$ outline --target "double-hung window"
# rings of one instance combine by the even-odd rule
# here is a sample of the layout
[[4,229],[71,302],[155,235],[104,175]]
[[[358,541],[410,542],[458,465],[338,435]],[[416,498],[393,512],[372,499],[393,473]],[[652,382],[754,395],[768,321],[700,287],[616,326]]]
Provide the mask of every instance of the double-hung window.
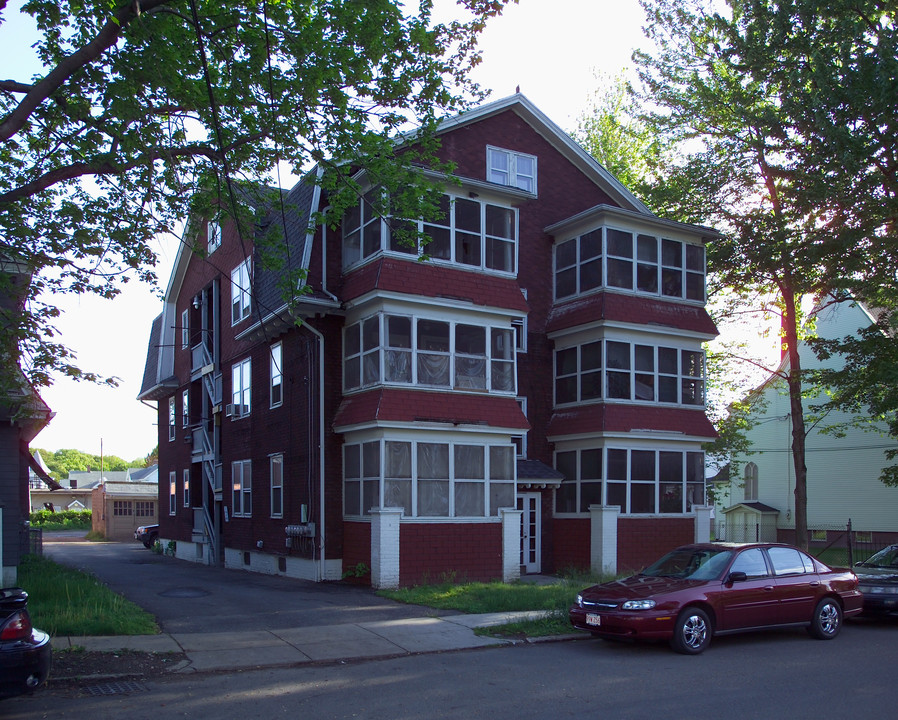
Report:
[[283,401],[283,385],[282,362],[282,344],[278,342],[270,346],[270,408],[279,407]]
[[232,326],[249,317],[251,310],[251,259],[247,258],[234,269],[231,274],[231,292]]
[[220,247],[222,240],[222,236],[221,217],[219,216],[207,222],[207,252],[210,254]]
[[535,156],[494,147],[487,146],[487,179],[491,182],[520,189],[533,194],[537,193],[537,160]]
[[169,398],[168,436],[170,441],[174,441],[176,436],[176,424],[175,397],[173,396]]
[[232,367],[232,405],[230,409],[231,416],[234,418],[240,418],[249,415],[251,411],[251,359],[247,358],[241,362],[235,363]]
[[182,349],[187,349],[190,345],[189,318],[189,309],[184,309],[181,314],[181,343]]
[[189,404],[189,389],[185,389],[182,393],[182,426],[185,428],[189,427],[190,423]]
[[279,518],[283,517],[283,455],[281,453],[270,456],[270,495],[271,501],[270,514],[272,518]]
[[252,513],[252,491],[251,460],[246,460],[232,462],[231,466],[232,474],[232,515],[236,517],[250,517]]
[[184,508],[189,508],[191,506],[190,489],[190,469],[184,469],[182,473],[183,504]]
[[169,476],[169,514],[173,517],[176,513],[176,503],[177,481],[177,473],[174,471],[170,471]]

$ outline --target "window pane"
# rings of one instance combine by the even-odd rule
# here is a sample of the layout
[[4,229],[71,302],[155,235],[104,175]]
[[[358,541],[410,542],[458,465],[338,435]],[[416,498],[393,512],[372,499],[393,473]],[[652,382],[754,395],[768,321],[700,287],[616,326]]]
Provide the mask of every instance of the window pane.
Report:
[[626,498],[627,485],[624,483],[609,482],[607,489],[607,504],[610,506],[620,506],[622,514],[628,512]]
[[658,349],[658,356],[659,372],[667,374],[678,374],[678,354],[676,349],[663,347]]
[[456,327],[456,351],[461,353],[473,355],[485,355],[486,347],[485,332],[485,328],[476,326],[459,324]]
[[581,262],[595,258],[599,258],[601,255],[602,229],[597,229],[581,236],[580,239],[579,258]]
[[451,234],[449,229],[424,225],[424,232],[431,239],[423,246],[423,253],[437,259],[447,260],[451,259]]
[[455,490],[455,516],[460,517],[483,517],[485,514],[484,501],[484,484],[481,482],[456,482],[454,486]]
[[348,479],[353,479],[362,477],[361,476],[360,446],[356,445],[346,445],[344,451],[344,476]]
[[631,485],[631,498],[630,513],[655,513],[655,484],[648,484],[638,483]]
[[417,344],[419,350],[438,351],[449,352],[449,327],[448,323],[444,322],[425,320],[419,320],[417,325],[418,329]]
[[395,348],[411,348],[411,319],[406,317],[389,316],[387,319],[388,337],[388,346]]
[[791,548],[775,547],[771,547],[767,549],[768,555],[773,565],[775,575],[802,574],[805,572],[804,565],[800,553],[796,550]]
[[485,211],[486,219],[486,234],[502,238],[510,239],[514,239],[514,211],[508,208],[504,208],[491,205],[486,205]]
[[376,441],[372,442],[364,443],[363,448],[363,477],[380,477],[380,443]]
[[513,508],[515,505],[515,487],[513,483],[497,483],[495,484],[490,484],[489,490],[490,496],[490,516],[498,516],[500,508]]
[[662,265],[669,267],[681,268],[683,263],[682,258],[682,244],[677,241],[662,239]]
[[481,240],[480,235],[473,235],[466,233],[456,232],[456,243],[455,260],[460,263],[479,266],[481,263]]
[[601,341],[584,344],[580,349],[581,367],[581,371],[592,370],[601,368]]
[[505,272],[512,272],[514,269],[515,256],[513,242],[505,241],[492,238],[486,239],[486,247],[487,253],[486,260],[486,264],[488,268]]
[[480,203],[470,200],[462,198],[457,198],[454,200],[455,210],[455,227],[460,230],[465,230],[477,233],[479,238],[480,228]]
[[585,263],[580,266],[580,293],[585,292],[601,286],[602,279],[601,276],[602,268],[600,259]]
[[633,237],[631,233],[609,228],[607,231],[607,254],[620,257],[633,258]]
[[652,236],[640,234],[637,239],[637,259],[641,261],[652,263],[656,263],[658,258],[658,250],[657,239]]
[[607,478],[615,480],[627,480],[627,451],[620,449],[608,449],[608,461]]
[[682,272],[678,270],[665,269],[662,269],[662,294],[669,297],[682,297]]
[[514,447],[494,446],[490,448],[490,480],[510,480],[514,479]]
[[685,246],[686,256],[686,268],[693,271],[704,272],[704,247],[688,244]]
[[682,500],[683,486],[679,483],[662,483],[660,485],[660,512],[665,513],[679,513],[683,512]]
[[630,347],[628,343],[609,341],[606,348],[607,358],[607,367],[618,369],[630,369]]
[[417,488],[418,496],[418,505],[417,514],[421,517],[449,517],[449,481],[419,480]]
[[577,401],[577,380],[576,375],[556,380],[555,389],[556,396],[555,401],[557,404],[568,403]]
[[576,294],[576,283],[577,277],[576,272],[576,268],[571,268],[556,274],[556,298],[559,299]]
[[577,348],[574,347],[556,351],[556,375],[567,375],[577,372]]
[[632,465],[631,472],[631,479],[637,481],[655,481],[655,451],[632,450],[631,455],[631,461]]
[[556,453],[555,460],[556,469],[565,476],[556,494],[556,512],[577,512],[576,499],[577,482],[576,469],[576,451]]
[[454,459],[455,465],[454,472],[455,478],[474,479],[481,479],[485,478],[484,469],[484,448],[481,446],[459,445],[454,445]]
[[576,239],[572,239],[564,242],[556,246],[556,268],[560,270],[574,265],[576,261]]
[[632,271],[633,272],[632,262],[609,258],[607,261],[607,274],[608,272],[607,282],[608,286],[622,288],[631,289],[633,285]]

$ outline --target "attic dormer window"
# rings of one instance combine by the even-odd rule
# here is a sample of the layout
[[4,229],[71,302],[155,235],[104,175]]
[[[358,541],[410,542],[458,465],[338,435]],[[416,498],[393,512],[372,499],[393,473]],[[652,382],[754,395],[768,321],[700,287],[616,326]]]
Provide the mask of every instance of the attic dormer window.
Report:
[[487,179],[492,182],[507,186],[515,187],[533,194],[537,194],[537,158],[534,156],[494,147],[487,146]]

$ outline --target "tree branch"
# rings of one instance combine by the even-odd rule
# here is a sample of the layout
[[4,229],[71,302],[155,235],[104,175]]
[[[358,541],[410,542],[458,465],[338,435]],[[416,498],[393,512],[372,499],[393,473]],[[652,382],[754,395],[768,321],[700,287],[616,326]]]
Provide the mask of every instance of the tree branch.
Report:
[[121,8],[108,20],[91,41],[64,59],[43,78],[32,86],[20,103],[0,122],[0,143],[8,140],[21,130],[34,110],[57,90],[79,69],[89,64],[117,42],[125,28],[143,12],[149,11],[163,4],[167,0],[134,0]]
[[91,162],[73,163],[47,172],[31,181],[0,195],[0,205],[14,202],[23,198],[29,197],[58,183],[87,175],[119,175],[130,170],[156,160],[170,160],[176,158],[203,157],[219,162],[222,154],[239,147],[265,139],[260,132],[233,142],[220,152],[206,145],[195,145],[178,148],[155,148],[143,153],[126,163],[117,163],[107,160],[98,160]]

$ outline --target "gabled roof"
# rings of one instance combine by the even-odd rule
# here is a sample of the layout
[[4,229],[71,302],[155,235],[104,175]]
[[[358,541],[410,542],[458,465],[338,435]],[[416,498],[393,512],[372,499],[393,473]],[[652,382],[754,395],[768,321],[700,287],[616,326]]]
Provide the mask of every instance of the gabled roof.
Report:
[[[557,125],[552,121],[525,96],[521,92],[516,94],[482,105],[442,121],[438,127],[437,134],[448,132],[510,110],[518,115],[540,135],[556,148],[558,152],[600,187],[616,202],[622,207],[640,214],[654,217],[653,213],[609,172]],[[410,133],[408,137],[412,139],[414,133]]]
[[775,508],[760,502],[755,501],[753,502],[743,502],[737,503],[723,510],[722,513],[728,513],[734,510],[742,508],[761,514],[777,514],[781,511]]

